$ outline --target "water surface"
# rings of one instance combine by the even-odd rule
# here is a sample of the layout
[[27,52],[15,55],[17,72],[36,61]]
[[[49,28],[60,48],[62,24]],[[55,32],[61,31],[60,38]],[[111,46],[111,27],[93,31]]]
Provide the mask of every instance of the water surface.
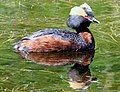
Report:
[[[29,91],[37,92],[74,92],[79,91],[72,88],[68,82],[71,74],[69,72],[74,70],[74,64],[70,64],[62,66],[48,66],[37,64],[33,62],[27,62],[28,60],[22,58],[17,54],[13,50],[13,44],[23,37],[32,33],[40,29],[49,28],[63,28],[68,29],[66,25],[66,20],[68,16],[70,8],[74,6],[81,4],[86,1],[93,8],[96,18],[102,23],[99,25],[95,24],[91,24],[90,29],[95,37],[96,45],[96,52],[93,60],[89,67],[90,68],[86,67],[86,71],[88,69],[89,78],[97,78],[97,82],[91,83],[89,87],[85,90],[80,91],[95,92],[119,92],[120,90],[120,34],[120,4],[119,0],[82,0],[1,0],[0,3],[0,59],[0,92],[31,92]],[[90,69],[90,75],[89,73]]]

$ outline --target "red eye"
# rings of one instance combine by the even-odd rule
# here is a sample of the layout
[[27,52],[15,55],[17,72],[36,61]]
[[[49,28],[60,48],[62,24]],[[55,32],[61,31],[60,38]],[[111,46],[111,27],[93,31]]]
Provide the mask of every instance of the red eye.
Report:
[[88,19],[90,17],[86,15],[84,18]]
[[85,15],[85,17],[88,17],[88,15]]
[[86,19],[90,20],[91,17],[89,16],[85,16]]

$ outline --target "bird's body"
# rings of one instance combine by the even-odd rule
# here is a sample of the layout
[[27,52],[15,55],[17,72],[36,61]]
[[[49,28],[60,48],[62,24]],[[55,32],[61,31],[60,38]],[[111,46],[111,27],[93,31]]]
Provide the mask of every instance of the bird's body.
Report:
[[92,10],[88,4],[85,3],[79,6],[76,6],[71,9],[67,22],[67,25],[71,28],[76,30],[76,32],[71,32],[64,29],[47,29],[41,30],[32,34],[32,35],[25,37],[18,42],[14,47],[16,51],[31,52],[50,52],[67,51],[79,51],[94,50],[95,46],[95,44],[94,39],[92,34],[89,30],[88,28],[92,22],[100,23],[94,17]]
[[33,52],[51,52],[58,51],[56,52],[61,51],[80,51],[94,49],[94,39],[92,35],[89,31],[89,29],[87,29],[82,32],[81,32],[78,34],[74,32],[69,32],[68,30],[62,29],[44,29],[46,30],[41,30],[32,34],[32,35],[22,38],[15,46],[16,51]]

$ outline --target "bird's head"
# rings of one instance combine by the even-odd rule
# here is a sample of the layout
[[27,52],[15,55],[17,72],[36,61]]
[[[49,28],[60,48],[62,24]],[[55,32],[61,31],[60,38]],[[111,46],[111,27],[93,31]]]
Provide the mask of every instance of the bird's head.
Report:
[[75,29],[77,29],[81,27],[81,26],[84,27],[89,27],[90,23],[95,22],[96,23],[100,23],[96,18],[95,20],[94,14],[90,6],[86,3],[83,4],[79,6],[76,6],[71,9],[68,20],[67,21],[67,25],[72,28]]

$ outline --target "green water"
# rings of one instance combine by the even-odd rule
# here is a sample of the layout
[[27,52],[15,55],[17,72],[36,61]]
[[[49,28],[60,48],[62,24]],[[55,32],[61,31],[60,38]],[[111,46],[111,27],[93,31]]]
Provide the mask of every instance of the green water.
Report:
[[120,90],[120,34],[120,1],[118,0],[0,0],[0,92],[76,92],[74,89],[70,88],[68,82],[67,83],[68,77],[67,73],[72,65],[60,66],[54,66],[56,67],[50,66],[38,65],[38,64],[31,62],[26,62],[27,60],[21,58],[18,54],[14,53],[13,48],[13,43],[17,41],[21,38],[29,34],[38,30],[38,29],[51,28],[68,28],[66,25],[66,20],[68,16],[70,10],[73,6],[83,4],[81,3],[85,2],[89,3],[91,7],[92,7],[96,17],[101,23],[100,25],[95,24],[91,24],[90,29],[94,35],[96,43],[96,51],[94,59],[90,66],[91,75],[97,77],[98,82],[94,83],[85,91],[90,92],[119,92]]

